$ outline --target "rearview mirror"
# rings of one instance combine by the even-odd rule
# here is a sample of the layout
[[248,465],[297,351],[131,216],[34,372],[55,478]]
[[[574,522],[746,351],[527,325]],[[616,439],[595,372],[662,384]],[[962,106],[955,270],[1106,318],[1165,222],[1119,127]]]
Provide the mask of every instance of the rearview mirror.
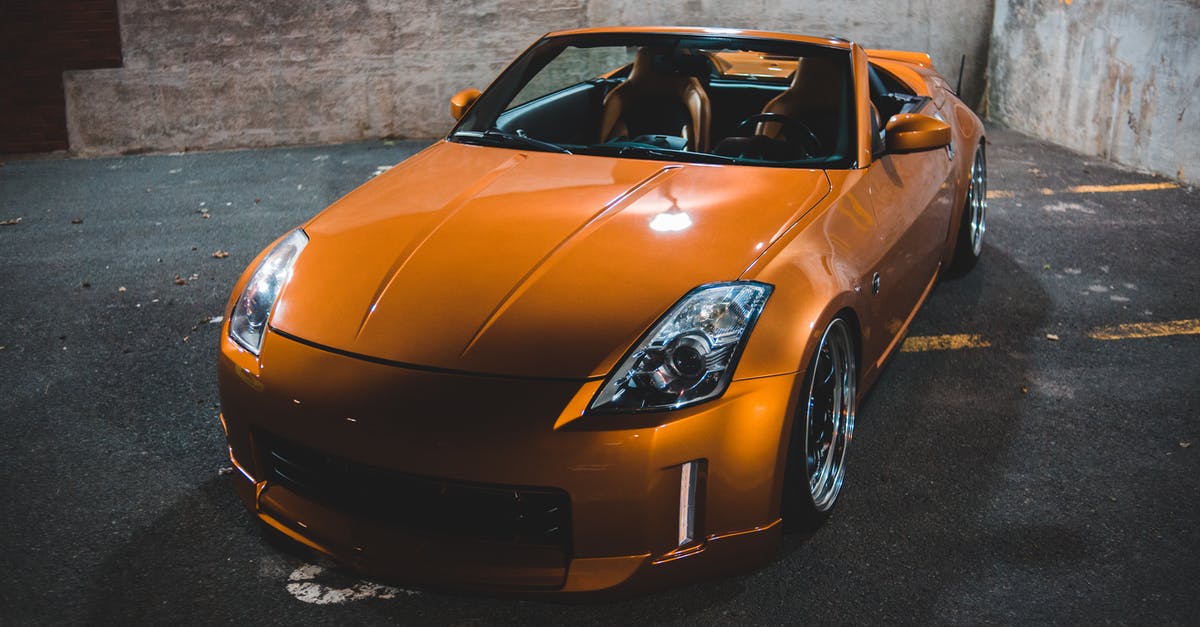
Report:
[[886,150],[890,153],[902,153],[929,150],[948,146],[951,141],[951,130],[948,124],[931,116],[920,114],[896,114],[888,120],[885,131]]
[[455,120],[459,120],[481,95],[480,90],[471,88],[463,90],[454,95],[450,100],[450,110],[451,114]]

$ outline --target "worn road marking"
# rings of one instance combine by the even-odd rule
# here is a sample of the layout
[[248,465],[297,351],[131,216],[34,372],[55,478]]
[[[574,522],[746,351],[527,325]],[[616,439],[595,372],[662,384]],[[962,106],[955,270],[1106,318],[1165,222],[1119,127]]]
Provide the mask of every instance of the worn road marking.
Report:
[[1181,335],[1200,335],[1200,319],[1189,319],[1164,322],[1154,322],[1123,324],[1093,329],[1087,334],[1090,338],[1098,340],[1119,340]]
[[954,350],[970,348],[985,348],[991,346],[990,342],[977,334],[957,334],[953,335],[923,336],[907,337],[901,348],[901,352],[918,352],[942,350]]
[[1043,210],[1054,213],[1059,213],[1076,212],[1090,215],[1094,215],[1096,211],[1080,203],[1059,201],[1050,203],[1043,206]]
[[338,604],[372,598],[385,599],[393,599],[402,594],[411,596],[420,594],[419,592],[402,589],[369,582],[358,582],[349,587],[337,588],[321,583],[318,579],[325,569],[319,565],[305,564],[298,567],[290,574],[286,588],[296,599],[306,603],[321,605]]
[[[1035,191],[1044,196],[1050,196],[1067,193],[1106,193],[1129,192],[1179,189],[1179,184],[1171,182],[1159,182],[1155,183],[1124,184],[1110,185],[1085,185],[1073,186],[1063,190],[1056,190],[1048,188],[1042,188]],[[989,199],[1006,199],[1016,197],[1016,192],[1009,190],[989,190],[985,196]]]
[[[1200,318],[1162,322],[1131,323],[1096,328],[1086,333],[1089,338],[1097,340],[1119,340],[1184,335],[1200,335]],[[914,336],[907,337],[899,350],[903,352],[917,352],[955,350],[974,348],[988,348],[992,343],[978,334],[948,334],[950,335]],[[1105,292],[1109,289],[1094,284],[1090,289],[1099,292]],[[1058,335],[1048,334],[1046,338],[1056,342],[1060,339]],[[1117,299],[1122,297],[1111,297]]]

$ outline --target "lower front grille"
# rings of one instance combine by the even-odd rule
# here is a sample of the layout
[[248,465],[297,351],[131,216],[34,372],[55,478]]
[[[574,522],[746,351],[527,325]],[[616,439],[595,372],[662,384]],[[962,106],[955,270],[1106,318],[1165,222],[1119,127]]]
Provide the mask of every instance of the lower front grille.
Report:
[[551,488],[504,486],[451,481],[400,473],[363,464],[320,452],[259,431],[256,440],[268,481],[279,484],[317,503],[426,536],[476,540],[488,542],[554,547],[569,555],[571,533],[570,501],[567,492]]

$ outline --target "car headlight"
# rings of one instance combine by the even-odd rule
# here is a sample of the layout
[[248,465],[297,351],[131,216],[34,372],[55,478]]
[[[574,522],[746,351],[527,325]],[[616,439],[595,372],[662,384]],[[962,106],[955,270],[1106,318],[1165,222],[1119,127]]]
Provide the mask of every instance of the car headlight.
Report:
[[251,353],[258,355],[260,350],[269,316],[281,289],[291,277],[293,265],[309,239],[302,229],[297,229],[275,246],[264,258],[248,281],[231,314],[229,332],[231,338]]
[[770,285],[753,282],[737,282],[702,286],[688,293],[658,321],[610,375],[589,406],[588,412],[631,412],[676,409],[719,397],[728,385],[743,347],[772,290]]

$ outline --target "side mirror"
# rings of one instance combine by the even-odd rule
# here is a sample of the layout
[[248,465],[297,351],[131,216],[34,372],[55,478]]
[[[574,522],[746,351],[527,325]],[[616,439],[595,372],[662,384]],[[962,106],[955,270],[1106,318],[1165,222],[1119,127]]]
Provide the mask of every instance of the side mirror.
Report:
[[897,114],[890,118],[885,129],[886,149],[888,153],[903,153],[929,150],[945,147],[951,143],[951,130],[948,124],[931,116],[920,114]]
[[450,110],[451,114],[455,120],[459,120],[481,95],[480,90],[471,88],[463,90],[454,95],[450,100]]

